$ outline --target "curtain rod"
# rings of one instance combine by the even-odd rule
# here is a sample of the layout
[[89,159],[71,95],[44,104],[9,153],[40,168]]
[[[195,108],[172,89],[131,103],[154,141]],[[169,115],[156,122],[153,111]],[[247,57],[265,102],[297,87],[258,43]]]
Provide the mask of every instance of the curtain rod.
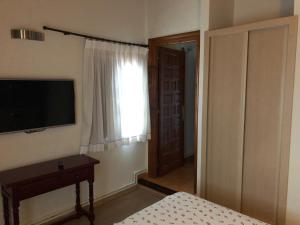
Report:
[[125,42],[113,40],[91,36],[78,33],[67,31],[59,29],[53,28],[47,26],[43,26],[43,29],[46,30],[62,33],[65,35],[70,35],[77,36],[89,39],[97,40],[106,42],[122,44],[126,45],[137,46],[141,47],[148,48],[148,45],[144,44],[139,44],[135,43]]

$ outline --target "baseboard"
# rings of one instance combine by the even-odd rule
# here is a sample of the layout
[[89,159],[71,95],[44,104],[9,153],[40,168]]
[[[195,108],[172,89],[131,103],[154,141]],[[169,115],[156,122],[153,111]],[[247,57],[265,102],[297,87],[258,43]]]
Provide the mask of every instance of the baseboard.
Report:
[[[137,187],[138,181],[137,177],[140,174],[147,172],[147,170],[139,170],[141,171],[136,171],[133,173],[134,177],[132,182],[116,190],[109,193],[103,195],[95,196],[94,201],[95,206],[98,206],[106,202],[123,195],[128,193],[132,191]],[[29,224],[23,224],[26,225],[45,225],[52,222],[69,215],[74,212],[74,205],[73,207],[55,212],[48,215],[39,219],[39,221]],[[86,202],[82,202],[82,206],[85,207],[89,205],[88,201],[84,201]]]
[[134,176],[134,178],[136,182],[137,185],[138,183],[138,179],[142,176],[140,175],[147,174],[148,173],[148,169],[143,169],[145,170],[141,170],[134,173],[135,178]]

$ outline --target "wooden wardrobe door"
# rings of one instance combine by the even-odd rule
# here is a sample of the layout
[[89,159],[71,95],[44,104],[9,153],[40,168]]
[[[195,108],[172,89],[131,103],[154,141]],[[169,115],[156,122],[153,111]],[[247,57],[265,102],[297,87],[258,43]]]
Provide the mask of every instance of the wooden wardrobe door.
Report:
[[204,85],[202,153],[203,158],[201,164],[201,196],[208,199],[234,209],[238,210],[240,204],[242,212],[249,215],[275,225],[283,225],[285,221],[285,216],[288,180],[289,156],[294,77],[298,20],[297,16],[276,19],[206,32],[206,48]]
[[243,177],[242,206],[242,212],[253,217],[260,219],[271,224],[283,224],[284,222],[279,222],[281,215],[284,198],[282,194],[287,184],[287,178],[291,108],[291,104],[292,100],[291,95],[293,79],[293,75],[287,71],[293,70],[293,62],[288,60],[289,55],[293,54],[289,49],[293,45],[289,40],[289,25],[285,25],[249,31],[248,65],[247,80],[245,135]]
[[241,200],[243,148],[244,124],[245,93],[246,79],[247,51],[247,47],[248,35],[246,31],[242,33],[225,35],[212,37],[210,40],[210,48],[209,57],[210,59],[208,83],[209,93],[208,101],[207,154],[207,165],[206,196],[208,200],[236,210],[240,210]]

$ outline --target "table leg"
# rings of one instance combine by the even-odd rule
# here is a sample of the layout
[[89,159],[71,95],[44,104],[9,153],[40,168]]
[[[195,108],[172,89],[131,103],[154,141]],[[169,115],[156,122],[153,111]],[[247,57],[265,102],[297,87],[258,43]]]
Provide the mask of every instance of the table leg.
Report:
[[9,201],[5,194],[3,193],[2,192],[3,203],[4,219],[4,221],[5,225],[10,225],[10,220],[9,205]]
[[89,215],[90,225],[94,225],[95,216],[94,213],[94,199],[93,186],[93,182],[91,181],[89,181],[89,204],[90,202],[89,211]]
[[14,200],[13,203],[13,217],[14,223],[12,224],[16,225],[19,225],[19,208],[20,204],[19,201]]
[[77,213],[78,217],[82,216],[81,215],[82,209],[80,201],[80,183],[76,183],[76,204],[75,209]]

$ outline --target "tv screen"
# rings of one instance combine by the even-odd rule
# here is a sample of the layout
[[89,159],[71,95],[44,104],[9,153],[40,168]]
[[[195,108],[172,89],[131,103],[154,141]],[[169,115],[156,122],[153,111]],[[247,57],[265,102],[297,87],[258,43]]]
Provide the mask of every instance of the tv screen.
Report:
[[50,127],[66,125],[75,123],[74,94],[74,82],[71,80],[0,80],[0,133],[3,133],[19,131],[25,131]]

